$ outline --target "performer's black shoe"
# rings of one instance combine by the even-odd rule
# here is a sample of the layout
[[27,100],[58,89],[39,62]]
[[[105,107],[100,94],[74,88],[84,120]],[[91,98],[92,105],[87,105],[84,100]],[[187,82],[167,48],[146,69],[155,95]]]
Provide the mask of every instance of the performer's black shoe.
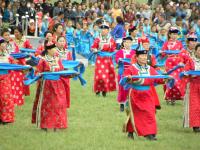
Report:
[[123,112],[124,112],[124,104],[120,104],[120,111]]
[[12,124],[12,122],[1,122],[1,124],[5,125]]
[[157,140],[156,136],[153,134],[148,135],[144,136],[147,140],[153,141]]
[[160,110],[161,108],[160,104],[159,106],[156,106],[156,110]]
[[133,139],[134,139],[133,132],[128,132],[128,136],[127,134],[128,138]]
[[200,127],[193,127],[193,132],[198,133],[196,132],[200,132]]
[[171,105],[174,106],[175,104],[175,100],[171,100]]
[[102,94],[103,97],[106,97],[106,92],[103,91]]
[[96,96],[100,96],[100,92],[96,92]]
[[47,128],[41,128],[41,130],[47,132]]

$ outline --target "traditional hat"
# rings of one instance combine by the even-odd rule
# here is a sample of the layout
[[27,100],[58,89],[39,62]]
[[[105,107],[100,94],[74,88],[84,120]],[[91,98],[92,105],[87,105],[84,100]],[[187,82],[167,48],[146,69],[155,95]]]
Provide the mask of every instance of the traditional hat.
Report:
[[133,31],[137,30],[136,26],[134,26],[129,29],[129,33],[133,32]]
[[4,38],[0,39],[0,44],[4,43],[6,41],[3,39]]
[[194,34],[190,34],[187,38],[188,41],[197,41],[198,40],[196,35]]
[[101,24],[100,29],[109,29],[109,25],[104,21],[102,25]]
[[137,41],[140,43],[149,43],[149,40],[146,36],[145,38],[141,38]]
[[128,36],[126,37],[125,38],[124,36],[123,41],[129,40],[132,41],[133,40],[132,37]]
[[146,50],[137,50],[136,53],[136,55],[144,54],[148,54],[148,51]]
[[57,46],[53,43],[48,43],[45,45],[45,49],[51,49],[56,47]]
[[170,27],[169,32],[170,33],[178,33],[179,31],[180,30],[176,27]]

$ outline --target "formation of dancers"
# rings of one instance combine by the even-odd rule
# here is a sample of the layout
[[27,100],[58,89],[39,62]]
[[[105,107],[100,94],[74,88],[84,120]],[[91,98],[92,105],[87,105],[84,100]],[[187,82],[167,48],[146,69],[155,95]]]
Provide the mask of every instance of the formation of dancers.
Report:
[[[25,104],[24,97],[30,95],[30,84],[37,82],[36,93],[32,111],[32,123],[37,125],[38,128],[47,131],[64,129],[68,127],[68,120],[67,111],[70,107],[70,78],[79,79],[82,85],[87,84],[83,78],[83,74],[85,70],[83,63],[76,60],[76,53],[80,54],[87,59],[94,66],[94,81],[93,90],[96,96],[109,97],[109,92],[117,91],[116,101],[119,103],[119,111],[127,113],[127,118],[122,130],[127,133],[128,138],[134,139],[134,134],[142,136],[151,141],[157,140],[156,110],[161,108],[160,101],[155,86],[161,84],[163,85],[164,97],[168,105],[175,105],[177,100],[184,100],[184,127],[188,127],[192,128],[194,132],[200,132],[200,49],[199,36],[192,27],[186,35],[178,23],[174,26],[167,22],[160,24],[154,24],[150,27],[147,18],[134,24],[124,23],[122,16],[116,16],[116,21],[114,27],[105,19],[97,19],[92,26],[88,20],[81,23],[77,22],[75,30],[72,26],[73,21],[67,18],[64,24],[58,20],[52,23],[48,30],[43,33],[45,39],[44,43],[33,49],[31,42],[27,39],[21,26],[17,26],[13,28],[14,38],[11,38],[9,28],[3,28],[1,32],[0,47],[0,123],[6,125],[15,121],[15,106],[21,106]],[[161,20],[165,17],[162,13],[157,17]],[[93,28],[93,32],[88,32],[88,25]],[[63,11],[57,14],[63,16]],[[181,20],[180,18],[176,18],[177,22]]]

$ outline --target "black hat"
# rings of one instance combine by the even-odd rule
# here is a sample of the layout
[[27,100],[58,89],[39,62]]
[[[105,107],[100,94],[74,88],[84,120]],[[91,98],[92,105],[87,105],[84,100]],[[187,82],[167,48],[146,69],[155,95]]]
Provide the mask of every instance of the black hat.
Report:
[[0,44],[4,43],[6,41],[3,39],[4,38],[0,39]]
[[197,39],[198,40],[196,35],[194,34],[192,34],[188,36],[187,40],[190,41],[196,41],[197,43]]
[[103,23],[103,19],[101,18],[100,18],[95,21],[96,25],[97,23],[98,25]]
[[106,24],[102,24],[100,27],[100,29],[109,29],[109,26]]
[[132,37],[128,36],[126,37],[125,38],[124,36],[123,41],[129,40],[132,41],[133,40]]
[[45,45],[46,50],[47,49],[51,49],[56,47],[56,45],[52,43],[53,44],[48,45],[50,44]]
[[176,27],[172,27],[169,29],[169,33],[179,33],[179,29]]
[[146,50],[137,50],[136,53],[136,55],[144,54],[148,54],[148,51]]
[[166,19],[166,14],[164,13],[162,13],[158,16],[160,16],[165,19]]
[[133,27],[129,29],[129,33],[133,32],[133,31],[137,30],[136,26],[133,26]]

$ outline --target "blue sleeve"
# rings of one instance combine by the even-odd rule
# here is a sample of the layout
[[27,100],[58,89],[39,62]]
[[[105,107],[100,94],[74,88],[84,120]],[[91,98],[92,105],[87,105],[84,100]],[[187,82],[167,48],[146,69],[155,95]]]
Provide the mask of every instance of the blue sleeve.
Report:
[[110,33],[112,37],[115,37],[116,33],[117,32],[119,27],[117,25]]

